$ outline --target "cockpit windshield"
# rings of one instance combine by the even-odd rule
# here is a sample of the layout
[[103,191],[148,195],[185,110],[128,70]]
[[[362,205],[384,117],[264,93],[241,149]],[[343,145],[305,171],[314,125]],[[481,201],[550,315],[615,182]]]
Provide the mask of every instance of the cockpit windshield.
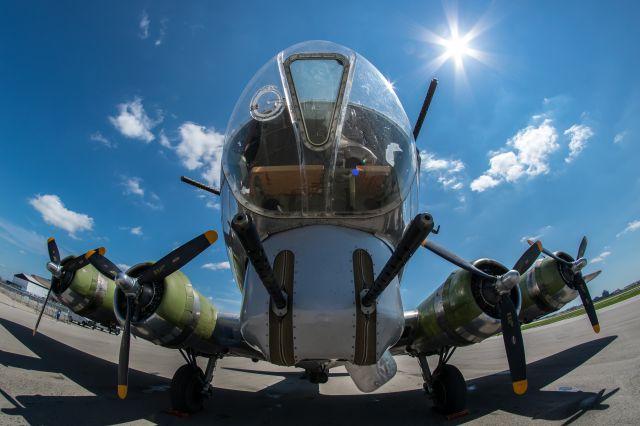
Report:
[[287,49],[268,62],[254,77],[245,89],[232,114],[225,137],[223,170],[233,195],[244,207],[261,215],[272,217],[372,216],[384,213],[400,205],[409,191],[416,173],[416,152],[407,117],[389,82],[365,58],[346,48],[327,42],[306,42]]

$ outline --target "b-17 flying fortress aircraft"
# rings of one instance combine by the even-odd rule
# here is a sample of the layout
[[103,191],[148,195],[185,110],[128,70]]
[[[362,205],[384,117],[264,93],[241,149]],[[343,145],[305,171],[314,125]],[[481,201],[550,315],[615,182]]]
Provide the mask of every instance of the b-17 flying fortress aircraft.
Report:
[[[73,311],[103,324],[123,324],[118,371],[118,396],[127,397],[130,333],[159,345],[180,350],[187,363],[174,374],[170,395],[174,409],[191,413],[202,408],[204,398],[209,395],[216,361],[225,356],[237,356],[305,369],[309,381],[326,383],[330,367],[345,366],[356,386],[363,392],[372,392],[394,377],[397,370],[393,355],[406,354],[415,357],[423,373],[425,391],[442,413],[451,414],[465,410],[466,384],[459,370],[448,363],[454,350],[502,332],[514,393],[521,395],[527,390],[526,362],[520,325],[557,310],[580,295],[596,333],[600,328],[586,284],[596,273],[584,277],[586,238],[582,240],[575,259],[565,252],[551,253],[533,240],[511,269],[490,258],[468,262],[433,242],[430,235],[439,232],[430,213],[418,213],[419,157],[415,143],[437,83],[432,81],[419,118],[413,129],[391,85],[374,66],[356,52],[332,43],[315,41],[298,44],[279,53],[258,71],[239,98],[228,124],[223,150],[221,188],[215,189],[186,178],[182,179],[220,196],[223,234],[233,272],[243,297],[240,316],[225,315],[197,291],[179,269],[217,240],[215,231],[207,231],[155,262],[140,263],[123,272],[105,256],[104,248],[61,259],[54,238],[48,240],[50,262],[46,265],[53,276],[51,291]],[[403,269],[420,245],[459,267],[413,311],[404,311],[399,293]],[[425,357],[438,354],[438,365],[432,372]],[[197,366],[196,357],[209,358],[205,372]]]

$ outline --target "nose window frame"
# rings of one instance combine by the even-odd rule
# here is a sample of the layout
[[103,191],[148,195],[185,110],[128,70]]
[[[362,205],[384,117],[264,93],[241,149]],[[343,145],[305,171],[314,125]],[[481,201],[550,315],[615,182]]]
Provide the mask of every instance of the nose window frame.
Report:
[[[352,64],[348,57],[338,53],[333,52],[329,53],[319,52],[306,52],[289,55],[283,63],[283,67],[287,88],[291,98],[291,114],[293,119],[294,125],[298,127],[298,135],[306,147],[312,150],[318,151],[328,149],[326,148],[332,145],[328,142],[335,140],[337,128],[340,121],[340,116],[345,100],[345,94]],[[331,121],[326,138],[320,143],[312,141],[308,134],[304,116],[291,70],[291,63],[301,60],[334,60],[340,63],[343,68],[342,74],[335,103],[331,117]]]

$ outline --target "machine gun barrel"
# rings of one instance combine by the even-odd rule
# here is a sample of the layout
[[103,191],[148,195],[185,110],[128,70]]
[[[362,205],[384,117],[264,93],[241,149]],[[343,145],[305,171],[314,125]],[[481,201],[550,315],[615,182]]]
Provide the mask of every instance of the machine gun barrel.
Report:
[[247,214],[241,213],[234,216],[231,225],[246,252],[249,259],[278,310],[286,309],[287,304],[286,298],[276,280],[273,271],[261,242],[256,228],[251,217]]
[[396,248],[369,290],[361,300],[361,305],[365,307],[370,307],[406,264],[422,242],[433,229],[434,225],[433,219],[431,215],[426,213],[416,215],[404,233]]
[[414,140],[417,140],[419,134],[428,110],[437,87],[438,81],[437,79],[432,79],[429,86],[426,96],[414,128],[413,132]]

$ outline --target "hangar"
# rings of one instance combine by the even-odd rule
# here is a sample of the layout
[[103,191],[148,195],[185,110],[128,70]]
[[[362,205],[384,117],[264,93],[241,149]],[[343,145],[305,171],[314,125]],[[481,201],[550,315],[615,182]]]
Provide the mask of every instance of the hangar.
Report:
[[18,286],[20,290],[27,292],[35,296],[44,298],[47,294],[50,284],[49,280],[39,276],[20,273],[13,276],[12,282]]

